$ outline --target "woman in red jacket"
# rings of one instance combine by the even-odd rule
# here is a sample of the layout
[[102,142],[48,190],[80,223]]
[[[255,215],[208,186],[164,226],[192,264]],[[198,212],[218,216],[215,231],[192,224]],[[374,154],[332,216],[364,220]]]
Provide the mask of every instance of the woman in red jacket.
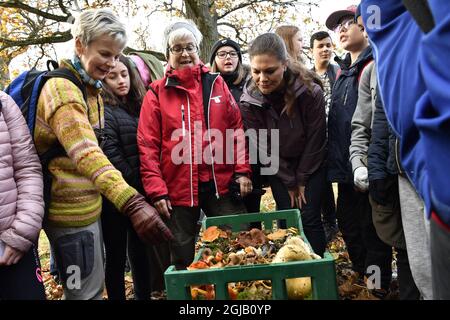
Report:
[[172,262],[178,270],[185,268],[193,261],[196,227],[201,208],[209,216],[229,215],[246,212],[241,199],[253,190],[249,177],[251,173],[239,109],[224,81],[218,74],[211,74],[200,60],[198,50],[202,37],[196,26],[188,22],[177,22],[167,27],[164,33],[164,42],[168,59],[168,65],[165,77],[153,83],[143,102],[138,129],[138,142],[141,160],[141,173],[145,191],[161,215],[165,217],[176,238],[171,243]]

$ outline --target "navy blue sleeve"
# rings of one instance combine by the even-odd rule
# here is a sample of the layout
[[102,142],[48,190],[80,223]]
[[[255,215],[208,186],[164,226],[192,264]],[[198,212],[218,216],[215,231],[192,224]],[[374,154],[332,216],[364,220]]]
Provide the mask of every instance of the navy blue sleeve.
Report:
[[378,88],[377,87],[376,107],[373,120],[371,142],[368,151],[368,168],[369,180],[385,179],[388,175],[387,166],[387,162],[389,154],[389,128],[385,113],[381,101]]

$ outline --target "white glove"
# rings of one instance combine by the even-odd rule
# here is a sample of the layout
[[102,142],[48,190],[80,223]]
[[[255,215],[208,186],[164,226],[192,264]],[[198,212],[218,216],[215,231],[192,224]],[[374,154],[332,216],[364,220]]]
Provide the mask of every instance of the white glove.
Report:
[[358,167],[354,172],[354,184],[359,190],[363,191],[367,191],[369,187],[368,175],[368,171],[367,167]]

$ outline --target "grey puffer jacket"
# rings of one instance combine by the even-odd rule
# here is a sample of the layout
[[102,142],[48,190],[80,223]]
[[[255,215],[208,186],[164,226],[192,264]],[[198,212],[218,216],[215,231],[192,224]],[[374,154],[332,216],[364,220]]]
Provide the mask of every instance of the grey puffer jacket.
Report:
[[44,215],[43,184],[41,165],[25,120],[22,115],[20,110],[11,97],[0,91],[0,208],[0,241],[11,247],[26,253],[36,241],[40,232]]

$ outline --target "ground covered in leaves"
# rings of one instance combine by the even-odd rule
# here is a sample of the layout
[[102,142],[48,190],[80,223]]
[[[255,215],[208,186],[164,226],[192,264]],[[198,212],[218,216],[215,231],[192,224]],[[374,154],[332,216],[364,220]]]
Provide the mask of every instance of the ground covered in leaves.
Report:
[[[340,233],[333,241],[328,244],[328,249],[335,259],[337,283],[339,288],[339,295],[342,300],[378,300],[378,298],[371,294],[362,280],[358,279],[356,274],[351,269],[351,265],[344,241]],[[41,261],[42,272],[47,298],[50,300],[58,300],[62,298],[63,290],[61,285],[56,282],[54,278],[50,274],[50,253],[49,244],[44,232],[42,232],[39,241],[39,253]],[[275,210],[275,204],[269,189],[262,199],[261,208],[261,212],[269,212]],[[385,299],[395,300],[398,299],[398,285],[396,277],[396,273],[395,256],[393,262],[393,279],[390,292]],[[125,276],[126,293],[127,299],[133,299],[133,282],[130,274],[128,272]],[[165,299],[164,293],[155,293],[150,298],[157,300]],[[107,294],[105,289],[104,295],[104,299],[107,299]]]

